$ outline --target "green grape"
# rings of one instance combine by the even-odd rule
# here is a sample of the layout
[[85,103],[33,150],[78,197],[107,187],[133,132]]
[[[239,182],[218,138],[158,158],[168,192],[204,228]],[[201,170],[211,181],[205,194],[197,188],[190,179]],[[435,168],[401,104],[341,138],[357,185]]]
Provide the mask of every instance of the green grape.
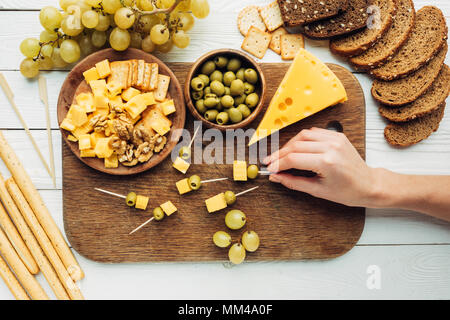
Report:
[[63,19],[61,23],[61,28],[64,33],[65,34],[73,37],[77,36],[83,31],[84,27],[82,26],[80,18],[76,18],[78,17],[71,15],[69,15]]
[[62,68],[66,66],[68,64],[62,58],[60,52],[60,48],[54,48],[51,59],[53,63],[54,67],[58,68]]
[[21,42],[20,46],[20,50],[23,55],[29,58],[33,58],[37,56],[39,54],[40,46],[39,40],[34,38],[27,38]]
[[179,30],[173,34],[173,42],[177,47],[181,48],[185,48],[189,45],[190,41],[190,38],[183,30]]
[[91,28],[89,29],[96,28],[99,22],[99,15],[96,11],[92,10],[86,10],[82,15],[81,20],[83,24],[86,28]]
[[153,52],[156,48],[156,46],[152,41],[150,35],[147,35],[142,41],[142,50],[149,53]]
[[98,16],[99,20],[97,26],[94,28],[98,31],[104,31],[108,30],[109,27],[111,22],[111,16],[107,14],[100,13]]
[[91,10],[91,6],[86,3],[85,0],[80,0],[78,1],[77,1],[76,5],[80,8],[80,12],[81,14],[89,10]]
[[161,22],[160,18],[156,15],[143,15],[139,20],[139,27],[142,31],[146,33],[150,33],[151,30],[153,26],[154,26],[161,23]]
[[152,2],[152,0],[138,0],[137,3],[138,8],[144,11],[152,11],[154,8]]
[[[53,62],[51,58],[52,57],[41,57],[38,61],[40,71],[41,70],[52,70],[53,68]],[[52,52],[53,54],[53,49]]]
[[193,14],[196,18],[201,19],[206,18],[209,14],[210,9],[209,8],[209,4],[207,0],[191,0],[191,10]]
[[140,49],[142,48],[142,38],[141,34],[133,31],[133,32],[130,33],[130,39],[131,37],[130,43],[130,47]]
[[53,52],[53,46],[49,44],[45,44],[47,45],[43,45],[41,49],[41,54],[45,57],[51,57]]
[[40,38],[38,39],[42,42],[47,42],[54,41],[58,38],[58,34],[57,33],[44,29],[40,34]]
[[227,233],[223,231],[217,231],[213,236],[213,241],[215,245],[221,248],[225,248],[229,246],[231,243],[231,236]]
[[187,31],[189,31],[194,25],[195,20],[191,13],[179,13],[180,23],[179,21],[180,26],[180,30]]
[[233,230],[237,230],[242,228],[245,225],[246,221],[246,215],[240,210],[231,210],[226,214],[225,221],[227,227]]
[[93,45],[97,48],[100,48],[104,46],[107,40],[107,36],[105,32],[99,31],[97,31],[97,30],[93,32],[91,36],[91,41]]
[[85,0],[85,3],[90,6],[95,8],[99,8],[102,1],[103,0]]
[[122,3],[121,5],[120,0],[103,0],[102,3],[103,8],[106,13],[113,14],[119,9],[122,8]]
[[61,57],[65,62],[69,63],[73,63],[79,60],[81,53],[80,47],[78,43],[74,40],[64,40],[61,45],[60,48],[60,53]]
[[158,25],[153,26],[150,33],[151,39],[156,45],[161,45],[166,43],[169,39],[170,35],[169,31],[167,27],[161,24],[156,24]]
[[234,264],[240,264],[245,260],[246,254],[245,248],[239,243],[235,243],[237,244],[232,245],[228,252],[229,260]]
[[68,7],[77,3],[79,1],[77,0],[59,0],[59,4],[61,8],[65,11],[66,11]]
[[176,10],[181,11],[189,11],[190,9],[190,0],[182,0],[176,8]]
[[40,22],[42,26],[46,29],[50,30],[54,30],[59,28],[61,24],[62,19],[62,15],[57,8],[51,6],[47,6],[47,7],[42,8],[39,15]]
[[242,243],[245,249],[250,252],[254,252],[258,249],[260,244],[260,240],[258,235],[256,232],[252,231],[247,231],[243,234],[242,239]]
[[78,41],[81,50],[81,54],[84,56],[87,56],[94,52],[96,49],[96,47],[92,44],[91,37],[88,35],[83,35]]
[[122,29],[127,29],[131,27],[134,23],[136,18],[132,10],[128,8],[120,8],[115,12],[114,16],[114,20],[117,26]]
[[159,8],[170,8],[175,2],[175,0],[157,0],[157,4]]
[[24,76],[28,78],[32,78],[36,77],[39,73],[39,64],[31,58],[25,58],[20,65],[20,71],[22,74]]
[[131,41],[130,33],[126,30],[121,29],[117,27],[115,28],[114,28],[110,35],[109,42],[112,48],[118,51],[122,51],[126,50],[129,46]]
[[157,50],[162,53],[168,53],[173,47],[173,43],[172,39],[169,39],[166,43],[157,46]]

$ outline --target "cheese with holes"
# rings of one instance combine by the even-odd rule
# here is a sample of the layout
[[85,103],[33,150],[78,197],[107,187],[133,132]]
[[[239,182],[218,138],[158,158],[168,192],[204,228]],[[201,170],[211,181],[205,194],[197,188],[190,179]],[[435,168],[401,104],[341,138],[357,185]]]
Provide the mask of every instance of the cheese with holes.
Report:
[[225,199],[225,195],[224,193],[220,193],[220,194],[206,200],[205,201],[206,206],[209,213],[213,213],[214,212],[219,211],[226,208],[227,206],[226,200]]
[[175,106],[174,101],[171,99],[172,100],[165,101],[159,104],[159,106],[164,114],[166,116],[171,114],[177,111],[176,110]]
[[286,74],[277,91],[273,97],[269,106],[264,116],[255,133],[251,139],[249,145],[253,144],[277,131],[333,105],[347,101],[347,95],[344,86],[334,73],[321,61],[304,49],[300,49],[295,59]]
[[84,92],[86,93],[80,93],[80,94],[76,96],[76,100],[79,106],[83,107],[86,113],[90,113],[95,111],[94,101],[94,97],[92,93],[88,92]]
[[149,105],[152,105],[156,103],[152,92],[141,94],[140,94],[134,97],[129,101],[125,104],[125,109],[133,119],[139,116],[142,112],[146,110]]
[[234,181],[247,181],[247,165],[246,161],[235,160],[233,164],[233,173]]
[[111,70],[109,61],[107,59],[100,62],[95,65],[99,76],[99,78],[105,78],[111,75]]

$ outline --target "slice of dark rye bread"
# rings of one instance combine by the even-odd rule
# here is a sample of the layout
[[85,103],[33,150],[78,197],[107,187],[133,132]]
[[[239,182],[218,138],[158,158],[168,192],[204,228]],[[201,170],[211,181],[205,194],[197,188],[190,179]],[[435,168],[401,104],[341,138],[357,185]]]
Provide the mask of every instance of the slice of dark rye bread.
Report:
[[377,6],[380,16],[378,25],[374,25],[373,27],[368,27],[359,32],[330,41],[330,48],[332,52],[344,56],[352,56],[361,54],[373,45],[379,39],[384,35],[391,26],[396,9],[396,5],[394,0],[374,0],[373,5]]
[[311,23],[303,26],[303,33],[308,37],[314,39],[330,39],[357,31],[366,27],[368,16],[367,9],[373,0],[349,0],[349,6],[347,10],[337,16],[332,18]]
[[385,138],[389,144],[401,147],[405,147],[413,145],[429,137],[434,132],[438,130],[440,122],[443,119],[445,107],[445,103],[438,107],[439,108],[423,117],[404,123],[392,123],[387,126],[384,131]]
[[438,76],[444,62],[448,49],[449,48],[446,42],[443,47],[435,57],[427,64],[412,74],[404,78],[391,81],[374,80],[371,91],[373,97],[382,104],[394,107],[397,106],[401,106],[412,102],[425,93],[430,87]]
[[347,9],[348,5],[348,0],[278,0],[278,2],[283,20],[286,26],[291,27],[299,26],[307,23],[311,23],[320,20],[336,16],[343,11]]
[[385,118],[393,122],[407,122],[426,115],[435,110],[446,101],[450,91],[450,68],[444,64],[438,76],[426,93],[413,102],[401,107],[394,108],[382,105],[379,108],[380,114]]
[[401,78],[417,70],[435,56],[447,39],[447,29],[446,20],[441,10],[433,6],[425,6],[417,12],[414,27],[408,39],[396,54],[385,64],[375,69],[370,70],[370,74],[377,79],[386,80],[392,80]]
[[396,13],[393,19],[392,25],[389,29],[373,46],[363,53],[357,56],[352,57],[349,61],[356,69],[363,70],[367,70],[378,67],[386,62],[398,51],[408,38],[414,24],[415,16],[414,4],[412,0],[395,0],[396,4]]

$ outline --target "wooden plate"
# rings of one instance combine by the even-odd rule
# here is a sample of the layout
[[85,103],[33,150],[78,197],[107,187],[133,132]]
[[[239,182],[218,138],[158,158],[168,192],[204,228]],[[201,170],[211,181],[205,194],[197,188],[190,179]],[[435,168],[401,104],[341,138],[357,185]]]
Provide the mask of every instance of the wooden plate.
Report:
[[159,73],[169,76],[171,79],[168,94],[174,102],[177,109],[176,113],[169,117],[173,124],[171,129],[167,136],[168,140],[167,144],[161,152],[154,155],[148,162],[131,167],[120,166],[114,169],[108,169],[104,167],[104,160],[97,158],[81,158],[77,143],[68,141],[69,132],[60,128],[63,139],[77,158],[90,167],[102,172],[113,175],[132,175],[146,171],[162,162],[171,152],[178,142],[182,134],[182,130],[176,130],[184,127],[186,115],[185,105],[182,90],[179,81],[167,65],[157,58],[140,50],[131,48],[125,51],[121,52],[110,49],[101,50],[87,57],[77,64],[68,75],[62,86],[59,97],[57,109],[58,123],[61,124],[67,113],[77,93],[88,90],[88,86],[83,77],[83,72],[93,67],[97,63],[105,59],[111,61],[117,61],[135,59],[140,59],[144,60],[148,63],[158,63],[159,67]]

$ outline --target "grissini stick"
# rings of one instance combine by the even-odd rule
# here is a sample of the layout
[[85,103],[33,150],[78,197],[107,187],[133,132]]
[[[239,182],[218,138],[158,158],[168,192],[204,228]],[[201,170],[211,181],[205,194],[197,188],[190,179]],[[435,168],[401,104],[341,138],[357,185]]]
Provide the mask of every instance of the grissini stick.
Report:
[[83,272],[53,219],[50,213],[44,203],[39,193],[34,186],[29,176],[26,171],[2,133],[0,131],[0,156],[3,160],[33,211],[45,231],[70,275],[74,281],[81,280],[84,276]]
[[15,298],[17,300],[30,300],[26,292],[15,277],[11,270],[9,268],[5,261],[0,257],[0,276],[1,276]]
[[16,274],[17,278],[29,295],[33,300],[49,300],[49,298],[45,292],[32,274],[28,270],[21,260],[12,246],[9,241],[2,229],[0,227],[0,252],[5,260],[11,268],[14,273]]
[[39,267],[54,293],[59,300],[66,300],[70,299],[59,279],[55,271],[43,252],[36,239],[10,195],[6,188],[4,180],[0,173],[0,199],[10,216],[22,237],[27,245]]
[[5,183],[11,197],[12,197],[28,225],[34,234],[42,249],[52,264],[62,284],[65,288],[70,298],[74,300],[84,300],[83,296],[81,292],[70,276],[61,260],[46,234],[44,230],[39,223],[19,188],[13,179],[9,178]]
[[38,266],[27,246],[9,217],[2,204],[0,204],[0,224],[3,230],[7,236],[11,244],[14,248],[22,261],[29,271],[33,274],[38,274],[39,270]]

